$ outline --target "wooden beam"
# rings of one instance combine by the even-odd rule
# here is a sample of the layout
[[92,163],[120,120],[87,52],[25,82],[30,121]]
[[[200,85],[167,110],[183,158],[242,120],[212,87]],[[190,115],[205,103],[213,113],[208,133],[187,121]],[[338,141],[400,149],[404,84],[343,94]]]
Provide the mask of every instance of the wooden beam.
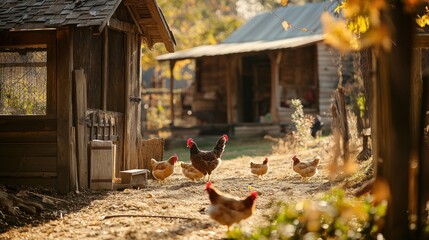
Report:
[[236,62],[236,58],[234,57],[228,61],[226,60],[228,59],[223,59],[224,57],[219,58],[226,61],[223,61],[226,66],[226,82],[227,106],[227,120],[228,124],[234,123],[233,122],[233,115],[232,96],[232,90],[231,92],[232,86],[231,87],[232,82],[232,76],[234,73],[234,69],[235,63],[233,66],[232,64]]
[[164,41],[164,44],[168,52],[174,52],[175,50],[175,45],[173,41],[172,37],[168,31],[169,30],[168,26],[163,17],[161,12],[160,12],[156,2],[157,1],[152,0],[146,1],[147,3],[148,8],[152,16],[152,17],[157,24],[159,33]]
[[170,125],[173,126],[174,126],[175,117],[174,100],[174,91],[173,93],[174,87],[174,67],[176,62],[175,60],[171,60],[169,61],[170,65],[170,101],[171,117],[171,121]]
[[75,121],[76,125],[76,146],[78,165],[79,186],[83,188],[88,188],[88,184],[89,178],[88,169],[89,167],[87,155],[87,144],[88,144],[86,132],[86,125],[85,121],[87,106],[87,91],[86,78],[83,69],[73,71],[74,83],[74,90],[75,100],[74,102],[76,109]]
[[135,25],[136,25],[137,29],[140,34],[144,34],[144,32],[139,23],[138,19],[135,15],[135,13],[131,7],[129,6],[131,5],[125,4],[133,20]]
[[374,159],[377,164],[377,178],[384,179],[388,182],[391,195],[388,204],[386,216],[386,222],[383,228],[383,234],[386,239],[414,239],[410,227],[412,217],[409,212],[409,199],[410,159],[413,153],[411,127],[411,83],[412,47],[413,43],[412,38],[414,31],[414,16],[406,12],[398,1],[383,15],[382,21],[390,21],[395,28],[390,30],[396,32],[392,35],[392,42],[396,42],[389,51],[380,48],[377,64],[377,75],[374,79],[373,96],[377,103],[373,105],[372,124],[371,133],[374,133],[373,141]]
[[108,28],[104,28],[103,41],[103,57],[102,76],[102,108],[105,112],[107,109],[107,90],[108,78],[109,70],[108,65],[109,67],[109,41],[108,36],[109,36],[108,32]]
[[280,105],[280,97],[277,91],[279,87],[279,66],[281,59],[282,55],[282,51],[277,51],[269,54],[271,65],[271,108],[272,122],[276,123],[279,122],[278,109]]
[[414,40],[414,47],[419,48],[427,48],[429,45],[429,34],[417,34]]
[[136,29],[135,25],[133,25],[127,22],[125,22],[115,18],[111,18],[108,23],[108,26],[113,29],[116,30],[124,32],[135,33],[137,33],[137,29]]
[[57,30],[57,89],[57,142],[58,170],[57,185],[58,191],[64,194],[70,192],[70,170],[69,172],[70,164],[70,149],[72,118],[72,80],[73,58],[73,38],[71,30],[67,28]]

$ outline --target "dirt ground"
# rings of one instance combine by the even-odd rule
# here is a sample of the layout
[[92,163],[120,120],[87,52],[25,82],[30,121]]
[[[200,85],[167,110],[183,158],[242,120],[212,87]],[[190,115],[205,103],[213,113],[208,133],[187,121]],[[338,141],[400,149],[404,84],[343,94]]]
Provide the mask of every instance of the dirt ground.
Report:
[[[121,191],[86,191],[78,194],[72,193],[66,196],[59,196],[45,189],[26,189],[44,195],[66,200],[62,201],[53,199],[54,204],[43,203],[45,210],[33,216],[25,214],[15,217],[4,214],[0,215],[0,239],[152,239],[221,239],[226,237],[227,227],[218,224],[205,213],[209,203],[208,194],[204,191],[205,181],[193,182],[184,177],[181,172],[180,164],[176,164],[174,175],[167,179],[165,183],[158,183],[150,178],[147,188]],[[244,227],[252,228],[264,222],[264,217],[270,213],[270,203],[274,200],[280,200],[288,202],[312,198],[316,195],[327,190],[333,185],[328,178],[328,161],[327,152],[321,148],[315,148],[304,151],[297,152],[297,156],[307,160],[319,154],[322,158],[318,174],[307,181],[303,181],[300,176],[292,171],[292,153],[281,155],[268,155],[270,169],[267,175],[259,179],[250,174],[249,161],[262,162],[264,156],[251,158],[245,156],[222,162],[221,166],[212,174],[212,184],[220,190],[235,196],[245,196],[251,191],[256,191],[260,194],[257,200],[255,213],[248,219],[239,223]],[[103,216],[126,214],[146,215],[146,217],[134,217],[130,216],[107,218]],[[34,200],[41,197],[31,195]],[[13,189],[17,191],[22,189]]]

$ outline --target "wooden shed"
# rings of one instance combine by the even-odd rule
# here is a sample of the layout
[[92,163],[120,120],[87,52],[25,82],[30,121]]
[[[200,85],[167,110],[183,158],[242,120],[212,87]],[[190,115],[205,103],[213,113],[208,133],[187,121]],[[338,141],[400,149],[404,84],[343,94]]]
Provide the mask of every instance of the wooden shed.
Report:
[[[175,62],[186,59],[193,59],[195,63],[195,84],[193,92],[192,110],[194,115],[199,118],[202,124],[227,124],[231,126],[265,124],[288,124],[294,109],[291,105],[291,99],[299,98],[303,104],[305,113],[314,115],[318,114],[328,120],[331,94],[338,84],[338,70],[341,62],[345,80],[350,74],[351,58],[341,57],[339,53],[323,43],[322,26],[319,18],[324,11],[333,11],[337,3],[327,1],[319,3],[311,3],[300,6],[291,6],[283,7],[256,16],[239,28],[220,44],[199,46],[194,48],[158,56],[157,61],[170,61],[170,68],[175,66]],[[285,30],[282,24],[283,19],[292,25],[289,29]]]
[[155,0],[27,0],[23,1],[4,1],[0,3],[0,183],[7,184],[39,185],[57,188],[61,193],[67,193],[74,187],[77,179],[80,185],[85,188],[89,186],[89,142],[96,139],[112,141],[116,149],[116,171],[138,167],[141,136],[140,78],[141,69],[140,62],[142,41],[150,48],[157,43],[163,43],[169,52],[173,52],[175,48],[175,41],[162,12]]

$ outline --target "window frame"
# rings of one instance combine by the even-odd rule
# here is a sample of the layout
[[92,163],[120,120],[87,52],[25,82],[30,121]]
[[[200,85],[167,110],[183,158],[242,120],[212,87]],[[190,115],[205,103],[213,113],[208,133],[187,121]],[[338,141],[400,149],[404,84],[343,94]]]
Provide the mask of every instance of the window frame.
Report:
[[57,104],[56,95],[57,91],[56,74],[56,31],[50,30],[45,31],[33,31],[35,32],[28,31],[6,32],[0,32],[0,49],[22,49],[29,48],[33,49],[40,48],[46,49],[47,55],[46,69],[47,73],[46,100],[46,113],[43,115],[0,115],[0,118],[5,119],[51,119],[56,118],[57,110]]

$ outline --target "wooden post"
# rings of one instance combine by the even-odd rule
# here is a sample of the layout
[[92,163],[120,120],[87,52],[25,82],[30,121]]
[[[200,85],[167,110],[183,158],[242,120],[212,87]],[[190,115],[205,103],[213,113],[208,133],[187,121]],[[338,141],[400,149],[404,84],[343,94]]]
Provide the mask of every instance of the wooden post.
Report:
[[279,122],[278,109],[280,105],[280,97],[277,90],[278,90],[279,82],[279,66],[281,59],[282,55],[282,51],[277,51],[275,52],[270,54],[271,72],[271,110],[272,122],[275,123]]
[[72,119],[72,80],[73,58],[73,50],[72,52],[73,38],[69,28],[57,29],[57,83],[57,141],[58,150],[57,151],[58,165],[57,172],[58,170],[57,187],[60,193],[68,193],[70,190],[70,170],[69,172],[70,164],[70,148]]
[[103,43],[103,57],[102,76],[102,108],[105,112],[107,109],[107,89],[109,70],[109,61],[108,32],[108,28],[106,27],[104,28]]
[[77,141],[76,145],[78,165],[79,179],[79,185],[83,188],[88,188],[88,183],[89,179],[88,170],[89,167],[87,154],[88,150],[87,146],[88,142],[86,136],[86,124],[85,122],[87,106],[87,91],[86,78],[84,74],[84,70],[73,70],[74,84],[74,91],[75,99],[74,103],[76,107],[75,124],[76,122],[77,135],[76,139]]
[[411,113],[411,76],[412,52],[414,28],[414,17],[409,13],[405,13],[404,6],[399,2],[395,2],[393,7],[381,15],[387,19],[381,20],[395,25],[395,31],[391,30],[392,48],[389,52],[381,48],[377,64],[377,76],[374,80],[373,94],[375,101],[373,105],[373,124],[374,160],[377,164],[377,178],[384,178],[388,182],[391,194],[386,217],[386,223],[383,230],[385,239],[412,239],[410,228],[409,199],[409,180],[410,158],[412,154]]
[[232,90],[231,92],[232,84],[232,76],[234,73],[233,63],[237,62],[236,61],[235,57],[231,58],[228,62],[226,58],[224,62],[226,65],[226,85],[227,103],[226,101],[227,107],[227,122],[228,124],[232,124],[233,122],[233,115],[232,96]]
[[[418,239],[429,239],[429,232],[425,231],[425,229],[427,226],[427,220],[429,216],[427,209],[427,202],[429,198],[429,76],[423,76],[422,89],[421,119],[419,128],[420,130],[419,135],[420,133],[420,151],[421,156],[419,164],[418,180],[419,184],[418,186],[419,196],[418,203],[419,207],[418,211]],[[422,132],[421,129],[425,129]]]
[[174,126],[175,117],[174,100],[174,67],[176,62],[175,60],[171,60],[169,61],[170,65],[170,105],[171,117],[171,121],[170,126]]

